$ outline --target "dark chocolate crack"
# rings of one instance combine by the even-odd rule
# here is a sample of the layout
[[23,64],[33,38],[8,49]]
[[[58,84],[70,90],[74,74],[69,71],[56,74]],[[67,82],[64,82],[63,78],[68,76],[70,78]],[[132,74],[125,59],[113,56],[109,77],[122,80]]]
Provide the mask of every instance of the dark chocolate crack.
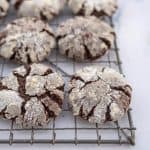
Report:
[[42,104],[44,108],[46,113],[47,113],[49,117],[54,117],[55,118],[56,117],[55,112],[51,111],[48,106],[46,106],[44,102],[41,102],[41,104]]
[[100,78],[99,76],[97,80],[85,82],[84,86],[83,86],[79,89],[81,90],[87,86],[87,85],[98,82],[98,81],[102,79]]
[[63,91],[64,91],[64,88],[65,84],[63,85],[55,88],[58,90]]
[[65,55],[68,56],[69,55],[69,51],[71,50],[68,49],[65,51]]
[[[104,16],[108,16],[108,14],[105,14],[107,13],[103,10],[99,11],[95,9],[97,8],[94,8],[94,9],[91,13],[90,15],[98,17]],[[85,13],[86,9],[85,6],[86,0],[82,5],[81,7],[77,13],[79,15],[85,15]]]
[[17,53],[18,52],[13,50],[14,53],[10,56],[10,60],[14,60],[16,56]]
[[49,93],[49,96],[51,99],[52,100],[58,104],[61,109],[62,107],[62,101],[63,101],[60,96],[53,93]]
[[105,116],[105,122],[108,121],[112,121],[110,113],[111,113],[110,107],[112,102],[107,106],[107,110]]
[[[28,65],[29,64],[33,63],[32,62],[32,60],[30,54],[28,53],[29,49],[28,47],[25,47],[26,55]],[[38,59],[37,58],[37,60],[38,60]],[[23,63],[23,62],[22,61],[22,63]]]
[[47,21],[48,20],[47,16],[42,12],[44,11],[40,11],[40,16],[42,20]]
[[3,116],[1,117],[6,118],[5,115],[5,111],[7,110],[7,106],[5,106],[5,108],[0,111],[0,116]]
[[95,109],[96,108],[98,104],[94,106],[93,107],[90,112],[89,112],[87,116],[87,120],[92,116],[93,116]]
[[[98,79],[97,80],[85,82],[82,78],[78,76],[74,76],[73,78],[72,76],[71,83],[72,81],[72,80],[76,79],[74,80],[79,80],[83,82],[84,82],[84,85],[79,89],[81,90],[87,86],[87,85],[98,81],[102,79],[98,76]],[[74,88],[77,88],[75,87],[71,87],[73,88],[69,89],[68,93],[70,94]],[[104,80],[104,82],[105,82],[105,81]]]
[[23,117],[23,119],[26,112],[25,107],[25,106],[27,102],[28,101],[24,101],[23,103],[22,101],[21,110],[21,114]]
[[84,79],[83,79],[79,76],[72,76],[71,81],[76,80],[80,80],[81,82],[85,82]]
[[41,102],[44,107],[46,112],[48,113],[49,117],[56,117],[56,115],[54,111],[50,110],[51,109],[47,106],[46,105],[43,100],[43,103],[42,100],[43,99],[48,97],[50,101],[51,100],[55,102],[54,103],[58,104],[59,108],[62,109],[62,102],[63,100],[57,95],[48,91],[45,91],[47,92],[41,95],[42,96],[37,96],[38,99],[42,101]]
[[12,49],[13,53],[10,57],[9,59],[12,60],[16,60],[14,59],[18,60],[15,58],[20,56],[18,49],[21,49],[23,45],[21,42],[21,46],[17,47],[15,47]]
[[52,73],[53,73],[52,69],[48,68],[50,69],[46,69],[48,70],[42,75],[45,76],[46,76]]
[[99,11],[94,8],[93,12],[90,14],[96,16],[97,17],[104,16],[108,16],[104,10]]
[[4,12],[4,10],[1,6],[0,8],[0,12]]
[[105,38],[101,37],[99,37],[100,40],[106,44],[108,48],[111,48],[111,44],[110,41]]
[[[32,62],[30,55],[31,54],[26,54],[28,64],[31,64]],[[23,62],[22,61],[22,63],[23,63]]]
[[103,67],[102,69],[102,73],[105,71],[106,67]]
[[61,41],[61,39],[66,37],[67,36],[69,35],[67,34],[63,34],[65,35],[60,35],[56,37],[57,42],[59,42],[60,39]]
[[14,6],[16,10],[18,10],[23,2],[25,1],[23,0],[17,0]]
[[50,36],[55,37],[55,35],[51,32],[44,28],[39,32],[45,32]]
[[87,59],[89,59],[93,58],[93,57],[87,45],[83,44],[84,50],[85,48],[85,53],[84,57]]
[[73,87],[69,89],[68,91],[69,95],[73,90],[74,89],[77,87]]
[[27,76],[24,77],[18,74],[19,73],[14,73],[14,74],[17,78],[19,86],[18,91],[20,96],[26,101],[30,100],[30,96],[29,96],[26,94],[25,93],[26,89],[25,91],[26,77]]
[[62,108],[62,103],[63,101],[59,95],[55,95],[57,94],[51,92],[46,89],[45,88],[46,92],[39,96],[36,96],[37,98],[41,100],[47,97],[50,97],[48,98],[58,104],[59,107]]
[[130,88],[132,90],[130,86],[129,85],[121,86],[116,86],[118,87],[112,86],[110,84],[110,88],[113,90],[121,91],[126,95],[129,97],[131,97],[131,93],[125,88]]
[[85,0],[81,7],[77,13],[79,15],[85,15],[85,5],[86,1]]
[[83,104],[80,108],[79,112],[79,116],[83,117],[84,116],[83,111]]

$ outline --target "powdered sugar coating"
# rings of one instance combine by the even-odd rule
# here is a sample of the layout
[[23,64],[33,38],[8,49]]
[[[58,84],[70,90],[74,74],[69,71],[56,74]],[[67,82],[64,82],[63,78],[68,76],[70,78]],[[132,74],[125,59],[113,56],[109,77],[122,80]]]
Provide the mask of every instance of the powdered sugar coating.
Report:
[[0,115],[2,115],[7,118],[9,119],[13,119],[14,118],[19,114],[21,114],[21,106],[24,100],[22,99],[16,91],[8,90],[7,90],[3,89],[5,90],[0,90]]
[[8,10],[9,8],[9,4],[8,0],[0,0],[0,18],[1,18],[7,15]]
[[[0,83],[0,116],[1,116],[7,119],[12,119],[18,124],[21,126],[26,127],[31,127],[44,126],[49,122],[51,118],[57,117],[60,113],[62,108],[62,104],[64,99],[64,82],[60,74],[53,72],[53,70],[49,67],[45,65],[39,64],[33,64],[29,66],[22,66],[13,70],[11,74],[7,77],[3,78]],[[52,86],[48,86],[51,85],[52,80]]]
[[41,1],[37,0],[13,0],[14,5],[18,12],[18,15],[22,17],[36,17],[40,19],[46,20],[50,20],[54,18],[54,16],[58,15],[60,12],[64,7],[66,0],[39,0]]
[[94,15],[99,17],[100,16],[111,16],[116,12],[117,6],[117,0],[68,0],[68,4],[71,9],[72,9],[73,13],[82,15],[87,16]]
[[24,63],[26,64],[34,62],[38,62],[44,60],[51,53],[51,49],[55,47],[55,39],[53,31],[49,26],[49,25],[40,20],[38,20],[34,18],[21,18],[23,19],[18,19],[12,22],[5,27],[0,33],[0,55],[5,58],[18,61],[20,63]]
[[75,17],[74,19],[70,19],[63,23],[59,26],[57,31],[56,34],[58,40],[58,44],[60,51],[61,54],[66,55],[70,58],[73,58],[78,61],[82,61],[86,59],[95,59],[100,57],[104,55],[108,49],[109,50],[112,46],[114,41],[114,37],[115,33],[111,26],[108,24],[100,20],[93,16],[88,16],[90,17]]
[[124,77],[121,74],[110,68],[95,66],[89,66],[91,67],[86,67],[81,70],[77,71],[77,72],[72,78],[69,85],[70,90],[69,91],[69,101],[71,105],[73,110],[73,114],[76,116],[80,116],[85,119],[92,123],[99,123],[101,124],[107,121],[115,121],[123,117],[127,111],[128,110],[131,99],[131,95],[132,91],[131,87]]

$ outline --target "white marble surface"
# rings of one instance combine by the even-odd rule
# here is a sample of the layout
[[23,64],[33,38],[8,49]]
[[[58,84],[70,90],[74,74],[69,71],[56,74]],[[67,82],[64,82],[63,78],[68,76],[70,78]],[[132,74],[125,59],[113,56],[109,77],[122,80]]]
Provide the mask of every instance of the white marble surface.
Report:
[[137,127],[136,136],[136,146],[129,146],[121,145],[123,146],[113,145],[104,145],[100,147],[96,145],[81,145],[77,146],[71,145],[57,145],[53,146],[45,145],[36,145],[32,146],[28,145],[15,145],[11,146],[5,145],[0,145],[0,149],[8,150],[20,150],[18,149],[27,150],[35,150],[40,149],[44,150],[51,149],[57,150],[60,149],[62,150],[68,148],[71,150],[76,149],[89,150],[94,149],[111,150],[115,148],[115,150],[137,150],[148,149],[149,147],[148,139],[150,138],[150,121],[149,117],[150,111],[150,95],[149,97],[150,90],[149,86],[150,82],[150,66],[149,68],[150,62],[150,0],[119,0],[120,9],[115,17],[116,23],[116,28],[118,35],[118,41],[120,49],[120,54],[123,61],[123,65],[124,71],[126,75],[129,80],[133,85],[134,92],[133,97],[132,105],[133,111],[133,115],[135,126]]

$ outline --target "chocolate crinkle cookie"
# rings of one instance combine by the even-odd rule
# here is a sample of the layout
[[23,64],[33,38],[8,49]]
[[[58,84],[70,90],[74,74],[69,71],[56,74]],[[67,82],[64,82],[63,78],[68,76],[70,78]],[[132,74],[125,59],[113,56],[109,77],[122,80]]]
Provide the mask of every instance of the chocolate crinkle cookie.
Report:
[[93,15],[98,17],[105,16],[111,16],[116,12],[117,8],[117,0],[68,0],[68,4],[71,9],[72,10],[74,14],[88,16]]
[[82,68],[84,69],[78,71],[72,78],[69,85],[70,90],[69,91],[69,100],[73,110],[73,113],[75,116],[79,116],[87,120],[91,123],[97,123],[102,124],[108,121],[116,121],[122,118],[128,110],[131,99],[132,88],[123,76],[123,75],[110,68],[97,66],[89,66],[89,67]]
[[112,46],[114,41],[115,33],[112,27],[108,24],[100,20],[93,16],[90,16],[86,17],[75,17],[74,19],[70,19],[59,26],[57,31],[56,34],[60,51],[60,53],[74,59],[78,61],[82,61],[86,59],[88,59],[92,60],[100,57],[104,55],[108,49],[109,50]]
[[18,15],[22,17],[26,17],[28,16],[35,17],[45,20],[50,20],[54,18],[56,16],[57,16],[64,7],[66,0],[39,0],[41,1],[37,0],[13,0],[13,3],[15,7],[18,12]]
[[53,118],[57,117],[60,113],[62,109],[62,105],[64,98],[64,82],[60,74],[59,74],[55,72],[49,67],[45,65],[39,64],[34,64],[30,65],[22,66],[12,71],[12,72],[8,77],[4,77],[0,82],[0,116],[7,119],[14,120],[14,122],[20,126],[25,127],[33,127],[44,126]]
[[9,7],[9,0],[0,0],[0,19],[7,15],[7,14]]
[[6,59],[15,60],[20,63],[27,64],[35,62],[39,62],[43,60],[48,57],[48,56],[51,52],[52,48],[56,47],[55,46],[55,36],[52,29],[51,30],[50,26],[42,21],[35,18],[22,18],[14,21],[7,25],[0,33],[0,55]]

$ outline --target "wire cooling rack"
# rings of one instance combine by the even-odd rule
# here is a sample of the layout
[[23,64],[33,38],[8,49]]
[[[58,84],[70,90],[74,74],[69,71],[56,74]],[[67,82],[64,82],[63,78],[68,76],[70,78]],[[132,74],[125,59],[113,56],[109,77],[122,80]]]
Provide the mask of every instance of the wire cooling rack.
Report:
[[[71,111],[67,102],[67,87],[65,87],[66,92],[65,97],[65,101],[63,107],[63,111],[59,117],[52,120],[46,128],[38,128],[26,129],[18,128],[12,121],[4,120],[0,119],[0,144],[49,144],[99,144],[97,145],[104,144],[124,144],[135,145],[135,128],[132,120],[131,110],[130,108],[126,115],[123,119],[116,122],[109,122],[104,125],[93,124],[89,124],[88,122],[77,117],[73,117]],[[121,61],[119,55],[119,51],[116,39],[115,39],[113,48],[102,58],[94,61],[88,61],[80,63],[75,62],[63,56],[59,55],[57,47],[52,54],[45,63],[49,64],[59,72],[61,72],[66,82],[70,79],[71,75],[77,70],[85,66],[92,65],[99,65],[112,67],[121,73],[123,72],[121,65]],[[14,63],[1,58],[0,59],[0,77],[2,78],[8,75],[12,69],[18,66]],[[58,24],[67,19],[72,17],[72,15],[68,9],[66,8],[57,19],[50,23],[50,24],[55,30]],[[15,13],[12,9],[6,18],[0,21],[0,28],[4,27],[7,23],[16,18]],[[112,27],[114,27],[113,23],[112,18],[107,18]]]

